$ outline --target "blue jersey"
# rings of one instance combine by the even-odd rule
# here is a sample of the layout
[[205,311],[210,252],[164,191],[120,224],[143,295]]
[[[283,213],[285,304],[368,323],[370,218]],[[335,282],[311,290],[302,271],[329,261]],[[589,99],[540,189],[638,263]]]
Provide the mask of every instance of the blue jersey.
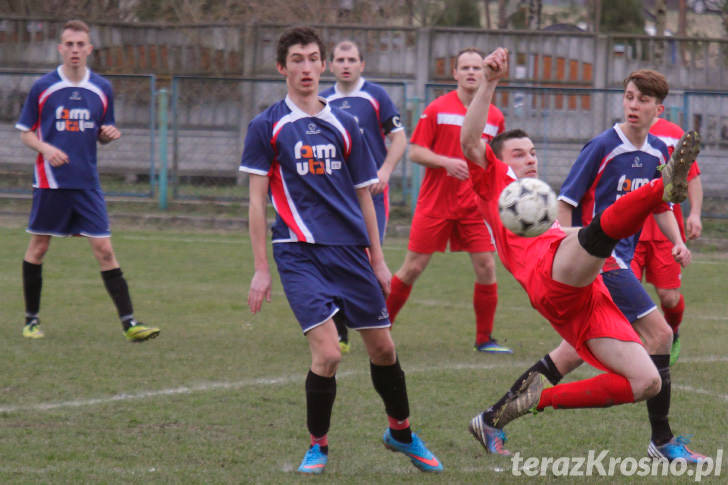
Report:
[[[574,207],[572,223],[575,227],[589,224],[595,215],[602,212],[620,197],[646,184],[651,180],[660,176],[657,168],[668,160],[667,146],[656,136],[649,134],[642,147],[637,148],[629,141],[617,123],[614,127],[600,134],[584,146],[561,188],[559,199]],[[636,234],[620,241],[605,264],[605,270],[629,267],[639,235]]]
[[273,242],[304,242],[328,245],[346,245],[369,246],[369,239],[355,189],[378,182],[374,161],[362,138],[356,120],[351,116],[326,104],[320,112],[312,116],[300,110],[287,96],[256,116],[249,125],[245,140],[240,171],[270,177],[269,194],[277,214],[273,228]]
[[23,131],[34,131],[40,140],[50,144],[66,153],[70,162],[54,168],[39,153],[36,160],[33,186],[37,188],[66,189],[79,189],[100,188],[97,167],[97,141],[101,125],[115,125],[112,88],[107,80],[87,69],[84,78],[78,83],[74,83],[65,78],[60,65],[56,70],[42,77],[34,83],[26,100],[16,127]]
[[391,133],[403,130],[400,120],[400,115],[391,99],[383,88],[376,84],[360,78],[359,82],[352,92],[345,94],[338,90],[336,85],[323,91],[321,95],[333,106],[346,111],[357,119],[362,133],[373,155],[378,169],[382,165],[387,153],[385,141],[385,136]]

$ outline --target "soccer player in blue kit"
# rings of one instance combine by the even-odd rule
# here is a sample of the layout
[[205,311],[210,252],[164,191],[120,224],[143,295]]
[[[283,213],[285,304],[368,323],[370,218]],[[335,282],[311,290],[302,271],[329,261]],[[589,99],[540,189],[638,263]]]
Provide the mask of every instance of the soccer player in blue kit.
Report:
[[356,120],[318,96],[319,79],[325,68],[325,47],[316,33],[309,28],[297,27],[283,33],[277,43],[277,69],[286,79],[288,95],[255,117],[248,126],[240,170],[249,173],[249,228],[255,267],[248,294],[248,306],[253,313],[260,311],[264,300],[271,301],[271,278],[266,247],[266,216],[267,196],[271,198],[277,215],[272,231],[273,253],[285,294],[309,344],[312,360],[306,380],[307,425],[312,441],[297,471],[308,474],[322,473],[328,460],[328,433],[336,389],[335,374],[342,355],[333,316],[342,311],[352,328],[359,331],[369,356],[372,383],[383,400],[389,423],[383,438],[385,447],[405,454],[419,470],[435,472],[443,470],[440,462],[409,427],[409,407],[404,374],[400,366],[389,329],[390,325],[385,303],[391,277],[383,255],[369,186],[377,182],[376,167],[364,143]]
[[28,228],[31,237],[23,262],[23,280],[26,314],[23,337],[35,339],[44,337],[38,317],[42,284],[42,263],[52,236],[66,236],[81,235],[86,237],[99,264],[105,286],[115,305],[127,340],[137,342],[156,337],[160,332],[159,328],[145,326],[135,320],[128,287],[112,247],[108,216],[97,170],[97,142],[105,144],[118,139],[122,135],[115,125],[112,87],[108,81],[87,68],[87,59],[92,51],[88,26],[80,20],[71,20],[64,25],[58,47],[63,63],[55,70],[34,82],[16,126],[21,132],[21,142],[38,153],[34,169],[33,201]]
[[[332,106],[348,112],[357,119],[362,135],[371,151],[377,166],[377,177],[380,181],[369,186],[376,212],[380,241],[383,240],[389,215],[389,179],[394,169],[406,150],[407,140],[404,128],[401,123],[399,112],[389,96],[381,86],[361,77],[365,67],[364,58],[357,44],[350,40],[345,40],[336,44],[333,49],[330,61],[330,69],[337,79],[335,85],[321,92],[321,96]],[[350,348],[346,320],[340,312],[334,318],[339,335],[342,352],[348,352]],[[389,147],[385,142],[385,138],[389,140]]]

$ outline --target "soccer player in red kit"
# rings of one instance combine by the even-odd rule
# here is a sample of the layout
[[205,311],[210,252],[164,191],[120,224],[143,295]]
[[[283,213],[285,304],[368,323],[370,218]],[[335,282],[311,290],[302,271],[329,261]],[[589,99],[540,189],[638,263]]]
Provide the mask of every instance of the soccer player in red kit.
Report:
[[[680,291],[681,281],[681,267],[671,255],[672,244],[658,228],[654,218],[650,217],[646,222],[636,247],[631,265],[632,270],[640,281],[643,277],[655,287],[665,319],[673,331],[673,341],[670,354],[670,366],[677,361],[680,351],[680,342],[678,330],[683,318],[685,306],[684,298]],[[683,240],[699,238],[702,231],[701,214],[703,194],[699,165],[695,162],[688,175],[688,197],[690,211],[684,225],[681,205],[675,205],[673,209]],[[655,117],[649,132],[665,142],[671,154],[684,131],[678,125],[662,118]],[[660,105],[658,115],[664,111],[664,106]]]
[[[412,136],[409,155],[413,161],[426,167],[411,226],[408,250],[402,265],[392,278],[392,291],[386,302],[392,323],[409,297],[413,284],[426,268],[434,252],[444,252],[449,243],[450,251],[468,251],[476,276],[473,298],[476,321],[475,350],[492,353],[512,353],[511,349],[500,344],[491,336],[497,302],[497,289],[493,242],[489,231],[477,209],[476,197],[472,190],[467,167],[459,142],[461,128],[467,107],[483,80],[482,60],[485,54],[474,48],[467,48],[457,54],[453,75],[458,84],[456,89],[436,99],[424,110]],[[481,137],[488,141],[505,129],[503,114],[494,106],[490,106],[487,121],[481,131]]]
[[[578,353],[580,357],[604,372],[592,378],[545,388],[543,374],[534,371],[525,373],[496,404],[471,420],[470,431],[489,452],[508,454],[502,448],[505,437],[502,429],[508,422],[530,411],[539,411],[551,406],[555,409],[600,407],[646,400],[660,391],[660,375],[637,334],[612,300],[606,287],[598,275],[606,259],[620,240],[639,231],[650,213],[670,210],[665,201],[679,202],[685,198],[687,190],[687,173],[698,151],[699,135],[693,131],[685,135],[662,172],[662,176],[625,195],[598,215],[586,227],[562,229],[558,223],[542,235],[532,238],[518,236],[505,228],[499,219],[498,198],[502,189],[519,177],[537,175],[537,162],[532,142],[527,137],[523,142],[524,157],[512,159],[509,165],[497,159],[491,147],[482,142],[479,135],[487,116],[487,110],[498,81],[508,73],[508,52],[500,47],[484,59],[485,81],[472,100],[463,124],[461,139],[464,154],[467,158],[474,188],[479,197],[479,208],[493,230],[499,255],[504,265],[525,289],[533,306]],[[676,259],[689,258],[689,251],[676,255]]]

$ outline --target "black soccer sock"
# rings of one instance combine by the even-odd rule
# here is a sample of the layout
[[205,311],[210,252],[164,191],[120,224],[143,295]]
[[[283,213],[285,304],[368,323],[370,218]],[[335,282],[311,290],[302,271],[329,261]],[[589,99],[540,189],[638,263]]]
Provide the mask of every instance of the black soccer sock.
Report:
[[339,336],[339,340],[343,342],[348,342],[348,334],[347,319],[340,310],[334,315],[333,319]]
[[23,286],[26,316],[25,323],[29,323],[34,318],[36,318],[39,312],[40,300],[42,285],[42,264],[34,264],[24,260],[22,267]]
[[593,219],[590,224],[578,230],[578,240],[581,246],[590,254],[599,258],[608,258],[611,254],[614,248],[619,241],[611,238],[604,232],[601,226],[601,214],[597,214]]
[[648,415],[652,430],[652,442],[659,446],[668,442],[673,436],[668,419],[671,395],[671,381],[669,364],[670,354],[662,354],[660,355],[650,355],[651,358],[657,368],[661,378],[662,384],[660,392],[655,396],[647,400]]
[[[373,385],[375,389],[381,397],[384,403],[387,416],[398,421],[404,421],[408,419],[410,412],[406,387],[405,374],[401,368],[398,358],[394,364],[382,366],[370,362],[370,369]],[[411,430],[409,426],[403,429],[394,429],[390,427],[390,431],[393,437],[398,441],[408,443],[412,441],[411,434]]]
[[309,369],[305,384],[307,407],[307,426],[310,434],[315,437],[324,437],[328,432],[331,419],[332,410],[336,395],[336,383],[335,376],[329,377],[319,376]]
[[503,426],[498,423],[496,415],[496,411],[500,409],[505,403],[508,398],[519,390],[523,383],[532,373],[537,372],[543,374],[549,381],[552,385],[556,385],[563,377],[556,367],[549,355],[547,353],[543,358],[538,361],[530,368],[526,371],[516,380],[507,393],[503,395],[497,403],[490,407],[482,414],[484,422],[489,426],[499,428]]
[[105,286],[115,305],[124,330],[130,328],[133,318],[133,309],[127,283],[120,268],[114,268],[114,269],[103,271],[101,273]]

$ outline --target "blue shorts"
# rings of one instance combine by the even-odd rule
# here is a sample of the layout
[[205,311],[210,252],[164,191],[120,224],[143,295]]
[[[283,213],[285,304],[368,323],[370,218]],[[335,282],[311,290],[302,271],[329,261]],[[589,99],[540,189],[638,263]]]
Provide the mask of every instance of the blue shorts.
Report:
[[634,323],[637,319],[644,317],[656,308],[649,295],[632,270],[628,268],[609,271],[602,273],[603,280],[608,289],[613,300],[617,306],[622,312],[630,323]]
[[383,294],[364,249],[360,247],[348,246],[330,246],[296,242],[273,244],[273,252],[283,288],[290,306],[304,333],[324,323],[341,310],[350,328],[357,329],[387,328],[391,326]]
[[33,201],[27,231],[32,234],[58,236],[66,236],[81,235],[89,237],[111,237],[110,226],[103,195],[100,189],[41,189],[35,188],[33,192]]

